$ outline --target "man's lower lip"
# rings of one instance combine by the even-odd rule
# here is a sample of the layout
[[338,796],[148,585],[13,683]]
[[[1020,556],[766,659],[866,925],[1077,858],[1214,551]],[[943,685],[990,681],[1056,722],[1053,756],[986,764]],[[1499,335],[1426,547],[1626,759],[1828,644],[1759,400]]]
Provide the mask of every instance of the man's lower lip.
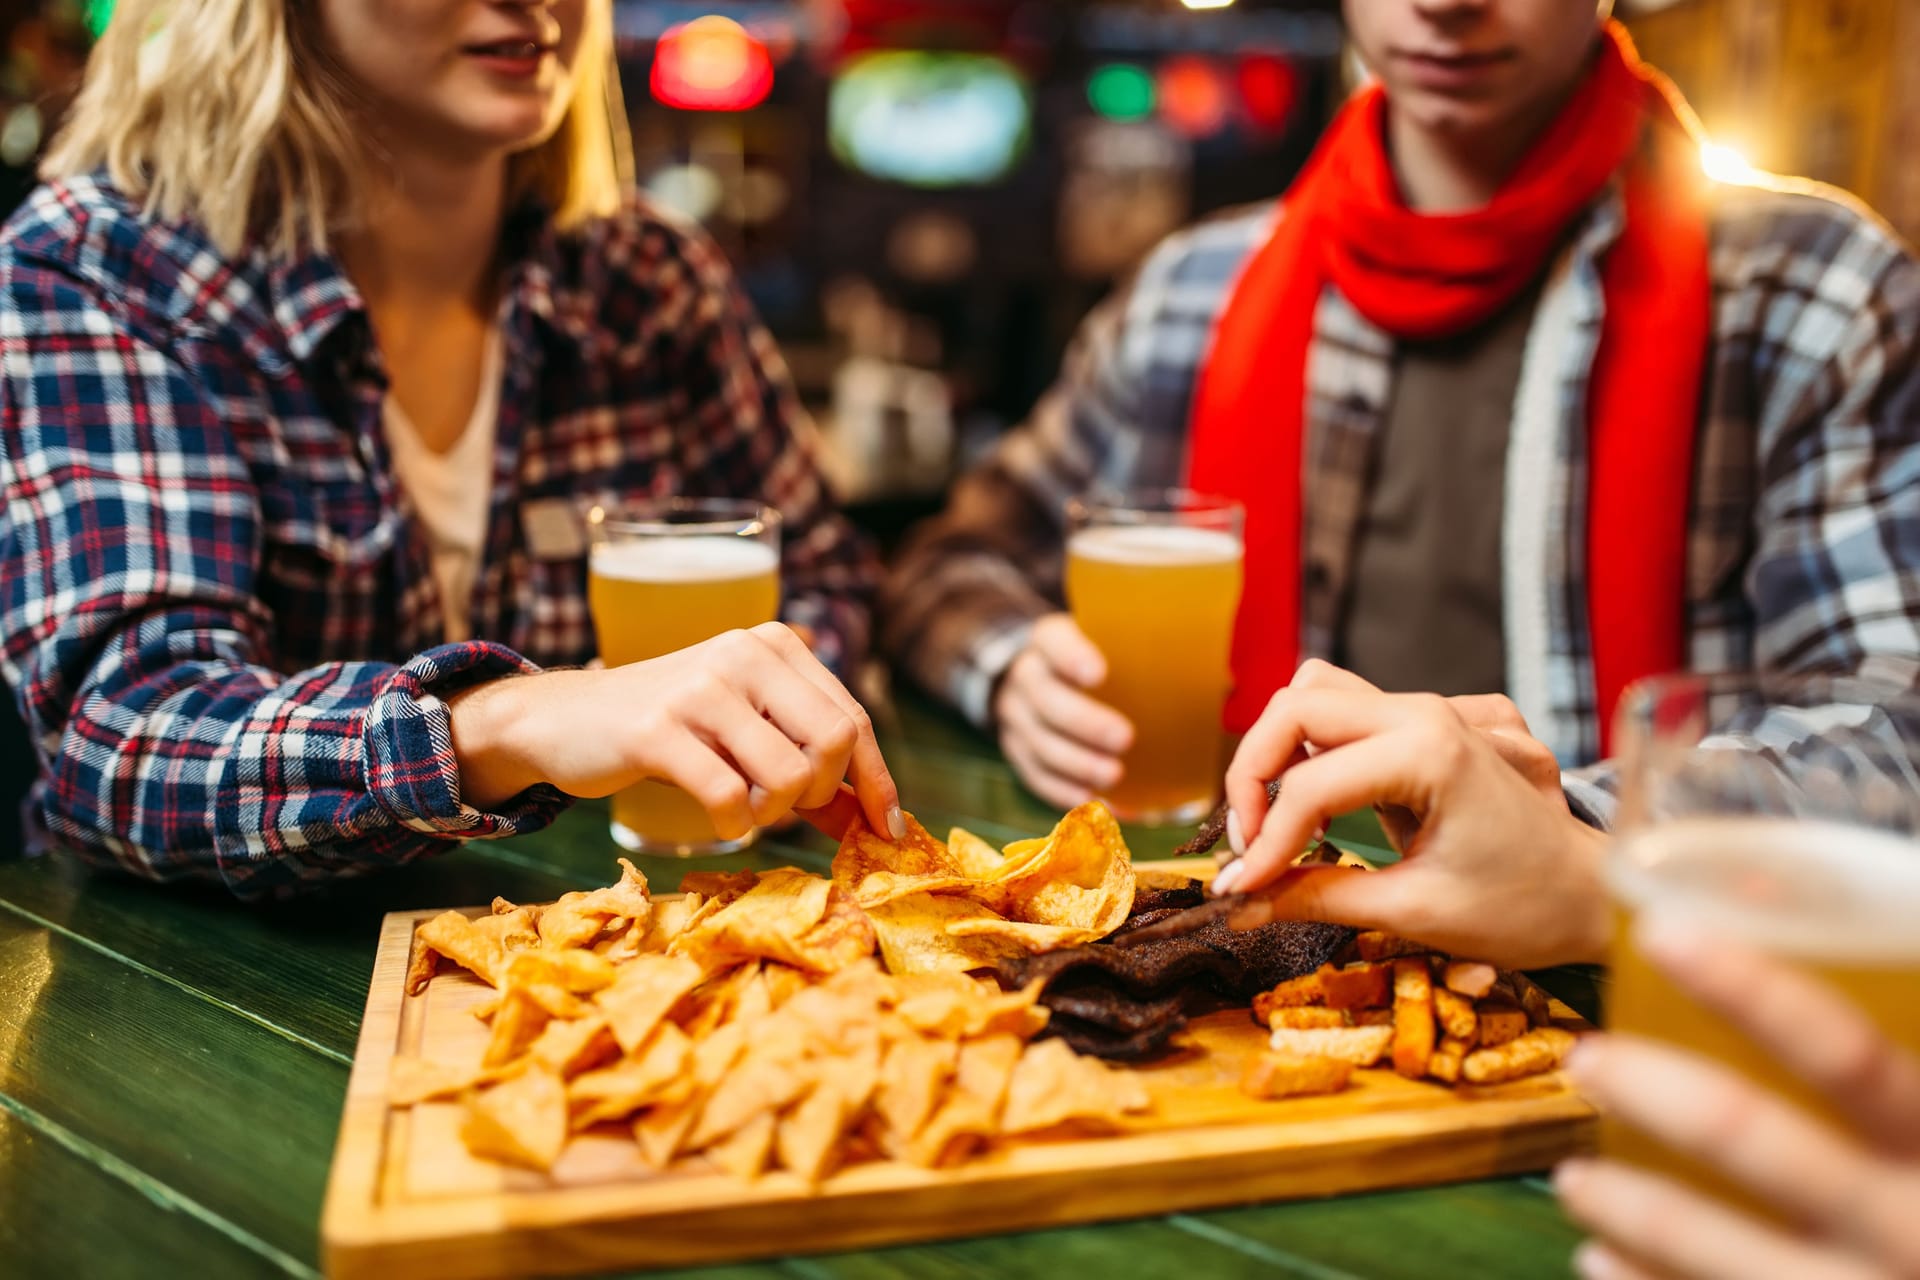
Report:
[[1501,65],[1503,60],[1498,58],[1440,59],[1415,56],[1404,56],[1401,61],[1417,82],[1430,87],[1466,86],[1478,82]]

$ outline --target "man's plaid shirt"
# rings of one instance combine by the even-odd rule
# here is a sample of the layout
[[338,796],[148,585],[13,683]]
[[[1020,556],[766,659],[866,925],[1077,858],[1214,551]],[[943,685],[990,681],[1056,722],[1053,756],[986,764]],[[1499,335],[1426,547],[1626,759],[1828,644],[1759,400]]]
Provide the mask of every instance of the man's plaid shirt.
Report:
[[[1872,215],[1825,191],[1784,187],[1715,187],[1711,211],[1712,345],[1704,377],[1687,565],[1686,629],[1692,669],[1850,674],[1906,688],[1920,680],[1920,265]],[[883,600],[887,647],[919,682],[984,724],[995,681],[1024,643],[1033,618],[1060,605],[1064,502],[1085,490],[1164,486],[1181,479],[1197,374],[1239,270],[1284,212],[1271,203],[1222,215],[1165,241],[1128,286],[1088,317],[1058,381],[1025,425],[959,485],[946,513],[917,534],[898,562]],[[1488,500],[1503,503],[1503,612],[1510,696],[1567,768],[1594,765],[1600,744],[1585,601],[1586,393],[1603,310],[1598,261],[1623,224],[1617,184],[1582,216],[1549,272],[1528,339],[1504,477],[1488,477]],[[1301,652],[1334,658],[1371,462],[1394,383],[1394,344],[1330,289],[1318,308],[1307,376],[1309,396]],[[1607,800],[1575,778],[1568,789],[1599,814]],[[1433,406],[1435,429],[1444,429],[1445,406]]]
[[811,626],[830,665],[859,659],[878,567],[822,490],[810,428],[775,349],[708,240],[638,204],[564,235],[535,213],[514,220],[503,243],[505,364],[488,531],[471,610],[472,643],[447,644],[424,535],[395,481],[379,421],[386,380],[362,302],[332,256],[223,258],[194,225],[155,223],[103,180],[81,179],[41,188],[0,237],[0,671],[19,702],[42,765],[37,809],[54,844],[150,878],[215,877],[243,895],[409,859],[465,838],[515,834],[549,822],[566,798],[538,787],[493,814],[462,805],[443,697],[471,681],[594,657],[582,548],[561,535],[578,503],[676,495],[758,497],[784,514],[784,617]]

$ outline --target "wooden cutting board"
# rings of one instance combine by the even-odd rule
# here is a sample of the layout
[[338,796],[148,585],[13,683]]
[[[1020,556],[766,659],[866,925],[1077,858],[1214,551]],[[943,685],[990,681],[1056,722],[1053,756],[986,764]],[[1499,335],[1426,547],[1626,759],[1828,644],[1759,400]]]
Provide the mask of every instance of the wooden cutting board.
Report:
[[[550,1174],[507,1168],[469,1156],[458,1138],[459,1105],[448,1101],[395,1110],[387,1105],[389,1062],[400,1053],[457,1065],[480,1060],[488,1030],[471,1012],[491,989],[465,972],[443,972],[416,998],[404,992],[415,927],[436,910],[385,917],[321,1224],[329,1276],[486,1277],[687,1265],[1025,1229],[1210,1207],[1472,1179],[1539,1170],[1591,1144],[1594,1113],[1557,1072],[1500,1086],[1451,1088],[1378,1070],[1357,1071],[1353,1088],[1329,1097],[1255,1102],[1236,1088],[1241,1065],[1267,1038],[1244,1010],[1209,1015],[1189,1024],[1186,1051],[1141,1071],[1156,1105],[1121,1132],[1093,1138],[1005,1140],[959,1168],[933,1171],[893,1162],[855,1166],[812,1189],[783,1171],[750,1183],[707,1168],[698,1156],[662,1174],[646,1168],[624,1129],[576,1137]],[[1556,1003],[1553,1013],[1575,1024],[1572,1011]]]

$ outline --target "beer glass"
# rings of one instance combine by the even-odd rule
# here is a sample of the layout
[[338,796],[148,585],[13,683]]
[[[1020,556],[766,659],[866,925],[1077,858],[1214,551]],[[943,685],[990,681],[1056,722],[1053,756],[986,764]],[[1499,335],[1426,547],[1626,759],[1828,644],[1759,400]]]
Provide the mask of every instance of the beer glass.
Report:
[[[732,630],[752,627],[776,619],[779,603],[779,515],[771,509],[746,501],[677,498],[590,510],[589,603],[603,662],[612,667],[661,656]],[[611,836],[631,852],[687,856],[732,852],[751,844],[754,834],[732,841],[721,840],[700,804],[682,789],[649,779],[612,797]]]
[[1188,824],[1211,809],[1222,782],[1226,739],[1221,719],[1228,690],[1231,639],[1243,581],[1243,511],[1236,502],[1180,490],[1158,490],[1070,502],[1065,574],[1066,597],[1075,622],[1106,658],[1107,679],[1094,695],[1126,715],[1134,727],[1134,742],[1123,758],[1124,775],[1102,798],[1123,821]]
[[[1618,837],[1608,856],[1607,879],[1617,909],[1612,978],[1605,1000],[1609,1028],[1658,1039],[1718,1061],[1843,1128],[1844,1117],[1723,1019],[1689,999],[1634,948],[1632,922],[1644,912],[1755,948],[1818,974],[1863,1008],[1894,1041],[1920,1053],[1920,754],[1913,749],[1920,702],[1896,690],[1855,680],[1715,676],[1666,678],[1637,684],[1622,701],[1615,732],[1623,771]],[[1606,1154],[1663,1170],[1760,1214],[1768,1210],[1719,1174],[1621,1126],[1604,1121],[1601,1141]]]

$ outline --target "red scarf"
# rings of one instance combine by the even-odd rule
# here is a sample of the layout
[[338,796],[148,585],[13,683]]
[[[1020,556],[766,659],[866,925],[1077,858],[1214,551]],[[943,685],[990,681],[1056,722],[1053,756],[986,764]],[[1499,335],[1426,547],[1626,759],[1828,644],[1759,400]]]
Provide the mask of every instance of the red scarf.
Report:
[[1424,216],[1401,203],[1384,145],[1387,102],[1375,85],[1343,107],[1291,189],[1270,240],[1251,257],[1219,321],[1193,410],[1188,483],[1197,490],[1238,498],[1246,507],[1247,586],[1236,624],[1228,727],[1242,732],[1293,674],[1299,659],[1305,368],[1319,297],[1329,282],[1368,320],[1398,338],[1423,339],[1462,332],[1492,317],[1542,271],[1570,225],[1624,166],[1626,226],[1601,265],[1605,318],[1590,380],[1586,597],[1603,746],[1613,706],[1628,682],[1678,668],[1683,662],[1684,563],[1695,429],[1709,325],[1706,223],[1698,198],[1698,140],[1691,114],[1664,76],[1639,61],[1623,27],[1609,22],[1586,80],[1488,206],[1466,213]]

